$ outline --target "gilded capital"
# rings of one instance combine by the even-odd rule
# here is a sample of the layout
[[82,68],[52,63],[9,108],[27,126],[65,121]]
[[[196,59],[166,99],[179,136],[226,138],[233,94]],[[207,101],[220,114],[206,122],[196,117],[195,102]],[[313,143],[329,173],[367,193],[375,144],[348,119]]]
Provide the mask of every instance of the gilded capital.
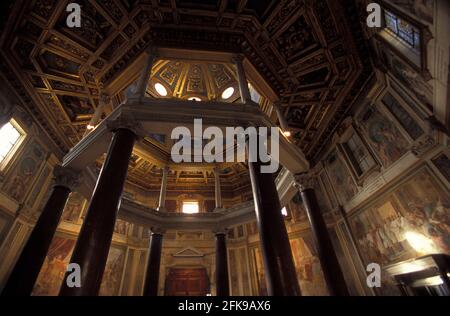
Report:
[[81,177],[81,172],[71,168],[65,167],[59,166],[61,165],[56,165],[54,168],[53,172],[54,178],[54,185],[61,186],[68,188],[72,191],[74,191],[80,184],[82,176]]

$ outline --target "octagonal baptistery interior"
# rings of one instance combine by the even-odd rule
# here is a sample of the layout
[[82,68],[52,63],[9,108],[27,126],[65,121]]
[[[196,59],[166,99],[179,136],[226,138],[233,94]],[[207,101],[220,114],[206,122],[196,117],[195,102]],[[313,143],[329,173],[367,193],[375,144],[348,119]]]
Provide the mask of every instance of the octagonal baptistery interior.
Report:
[[[77,1],[81,6],[81,28],[69,28],[66,23],[68,1],[5,1],[0,42],[0,289],[4,295],[102,295],[106,296],[175,295],[450,295],[448,274],[429,271],[449,271],[450,221],[449,76],[448,2],[381,0],[382,26],[373,29],[366,24],[368,0],[341,1],[213,0],[141,0]],[[208,162],[195,151],[209,142],[194,132],[194,119],[202,119],[203,129],[214,125],[225,134],[225,127],[274,126],[279,139],[279,166],[273,174],[261,174],[258,161]],[[170,152],[180,138],[172,137],[173,129],[182,125],[190,131],[188,143],[192,144],[191,162],[175,162]],[[90,271],[80,290],[65,288],[66,268],[71,261]],[[367,286],[367,265],[377,263],[382,271],[382,287]],[[238,143],[227,144],[224,136],[222,154],[237,151]]]

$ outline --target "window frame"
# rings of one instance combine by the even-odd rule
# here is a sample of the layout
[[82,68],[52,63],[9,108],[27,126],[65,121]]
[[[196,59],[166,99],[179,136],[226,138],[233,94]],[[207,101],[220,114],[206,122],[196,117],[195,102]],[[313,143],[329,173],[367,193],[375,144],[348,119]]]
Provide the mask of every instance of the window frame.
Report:
[[[398,38],[411,48],[418,51],[419,55],[420,53],[420,45],[421,41],[420,32],[413,24],[409,23],[401,17],[399,16],[387,9],[384,9],[384,16],[383,14],[384,22],[384,28],[382,29],[386,29],[390,31],[394,36]],[[413,43],[410,43],[407,35],[402,35],[404,32],[399,29],[399,24],[400,20],[405,21],[410,25],[412,26],[413,34],[411,39]],[[390,15],[394,20],[395,18],[395,30],[388,26],[388,24],[386,20],[386,15]],[[416,40],[416,35],[419,36],[419,45],[417,45]]]
[[3,172],[2,173],[6,171],[7,167],[9,167],[14,157],[18,152],[26,137],[27,137],[27,133],[25,131],[20,125],[14,118],[11,118],[5,125],[9,123],[13,126],[13,128],[17,130],[20,135],[19,137],[11,148],[5,156],[0,162],[0,172]]
[[[427,48],[428,42],[433,38],[428,26],[400,11],[396,8],[383,0],[380,0],[380,4],[382,9],[382,15],[383,25],[375,35],[377,39],[388,46],[395,54],[403,59],[415,70],[420,73],[425,80],[431,79],[432,77],[428,69],[427,60]],[[419,31],[420,43],[418,52],[419,56],[420,65],[418,65],[407,55],[396,47],[380,33],[384,31],[390,34],[393,31],[386,31],[385,10],[387,10],[414,27]],[[405,40],[395,35],[395,38],[402,42],[405,42]],[[409,44],[402,43],[406,46]]]
[[[344,159],[342,159],[347,166],[350,171],[351,175],[358,186],[362,186],[365,179],[371,175],[375,171],[379,171],[380,167],[378,160],[374,156],[368,144],[358,131],[358,128],[352,123],[345,131],[341,137],[337,145],[337,153]],[[348,150],[344,144],[348,142],[353,136],[358,137],[365,151],[367,156],[372,160],[372,165],[369,166],[367,170],[363,171],[359,174],[354,164],[353,159],[348,152]]]

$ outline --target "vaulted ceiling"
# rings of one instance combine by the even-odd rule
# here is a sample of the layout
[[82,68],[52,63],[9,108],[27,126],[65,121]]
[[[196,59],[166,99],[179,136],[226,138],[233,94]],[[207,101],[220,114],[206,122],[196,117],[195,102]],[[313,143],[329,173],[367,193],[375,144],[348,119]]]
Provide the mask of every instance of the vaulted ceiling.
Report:
[[[294,131],[293,140],[302,149],[309,159],[315,160],[336,127],[348,111],[372,73],[372,69],[367,59],[369,55],[362,33],[358,9],[352,1],[346,1],[344,7],[341,1],[280,0],[77,0],[82,8],[82,28],[70,28],[66,26],[66,6],[69,1],[35,0],[31,1],[15,1],[2,32],[0,52],[0,72],[16,91],[24,106],[38,121],[62,152],[66,152],[83,137],[88,123],[99,103],[99,86],[108,86],[151,44],[166,47],[201,49],[243,53],[280,98],[284,114],[290,126]],[[186,71],[195,71],[195,65],[159,60],[159,70],[155,74],[155,79],[170,67],[180,67]],[[207,81],[218,65],[201,65],[201,76]],[[220,90],[209,84],[203,93],[205,97],[217,96]],[[229,76],[229,84],[235,84],[232,67],[220,65]]]

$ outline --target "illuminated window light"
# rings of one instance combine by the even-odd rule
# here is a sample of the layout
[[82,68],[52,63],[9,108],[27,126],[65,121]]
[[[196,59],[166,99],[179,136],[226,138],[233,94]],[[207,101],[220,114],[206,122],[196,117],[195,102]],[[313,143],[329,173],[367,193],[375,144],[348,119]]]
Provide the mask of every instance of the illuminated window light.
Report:
[[201,99],[197,97],[191,97],[187,99],[190,101],[201,101]]
[[410,231],[409,231],[405,233],[405,238],[414,250],[421,254],[427,254],[434,253],[436,252],[436,248],[432,240],[428,238],[422,234],[416,232]]
[[288,216],[288,213],[286,207],[283,207],[281,210],[282,215],[284,216]]
[[23,135],[11,120],[11,121],[5,124],[0,130],[0,163],[3,163],[9,155],[10,156],[15,150],[16,146],[20,140]]
[[167,96],[167,90],[162,84],[158,83],[157,82],[154,86],[155,89],[158,94],[162,96]]
[[192,214],[199,213],[199,206],[198,202],[194,201],[189,201],[191,202],[183,202],[182,211],[182,213],[188,214]]
[[221,96],[223,100],[229,99],[234,93],[234,89],[233,87],[229,87],[227,88],[226,88],[223,92]]

